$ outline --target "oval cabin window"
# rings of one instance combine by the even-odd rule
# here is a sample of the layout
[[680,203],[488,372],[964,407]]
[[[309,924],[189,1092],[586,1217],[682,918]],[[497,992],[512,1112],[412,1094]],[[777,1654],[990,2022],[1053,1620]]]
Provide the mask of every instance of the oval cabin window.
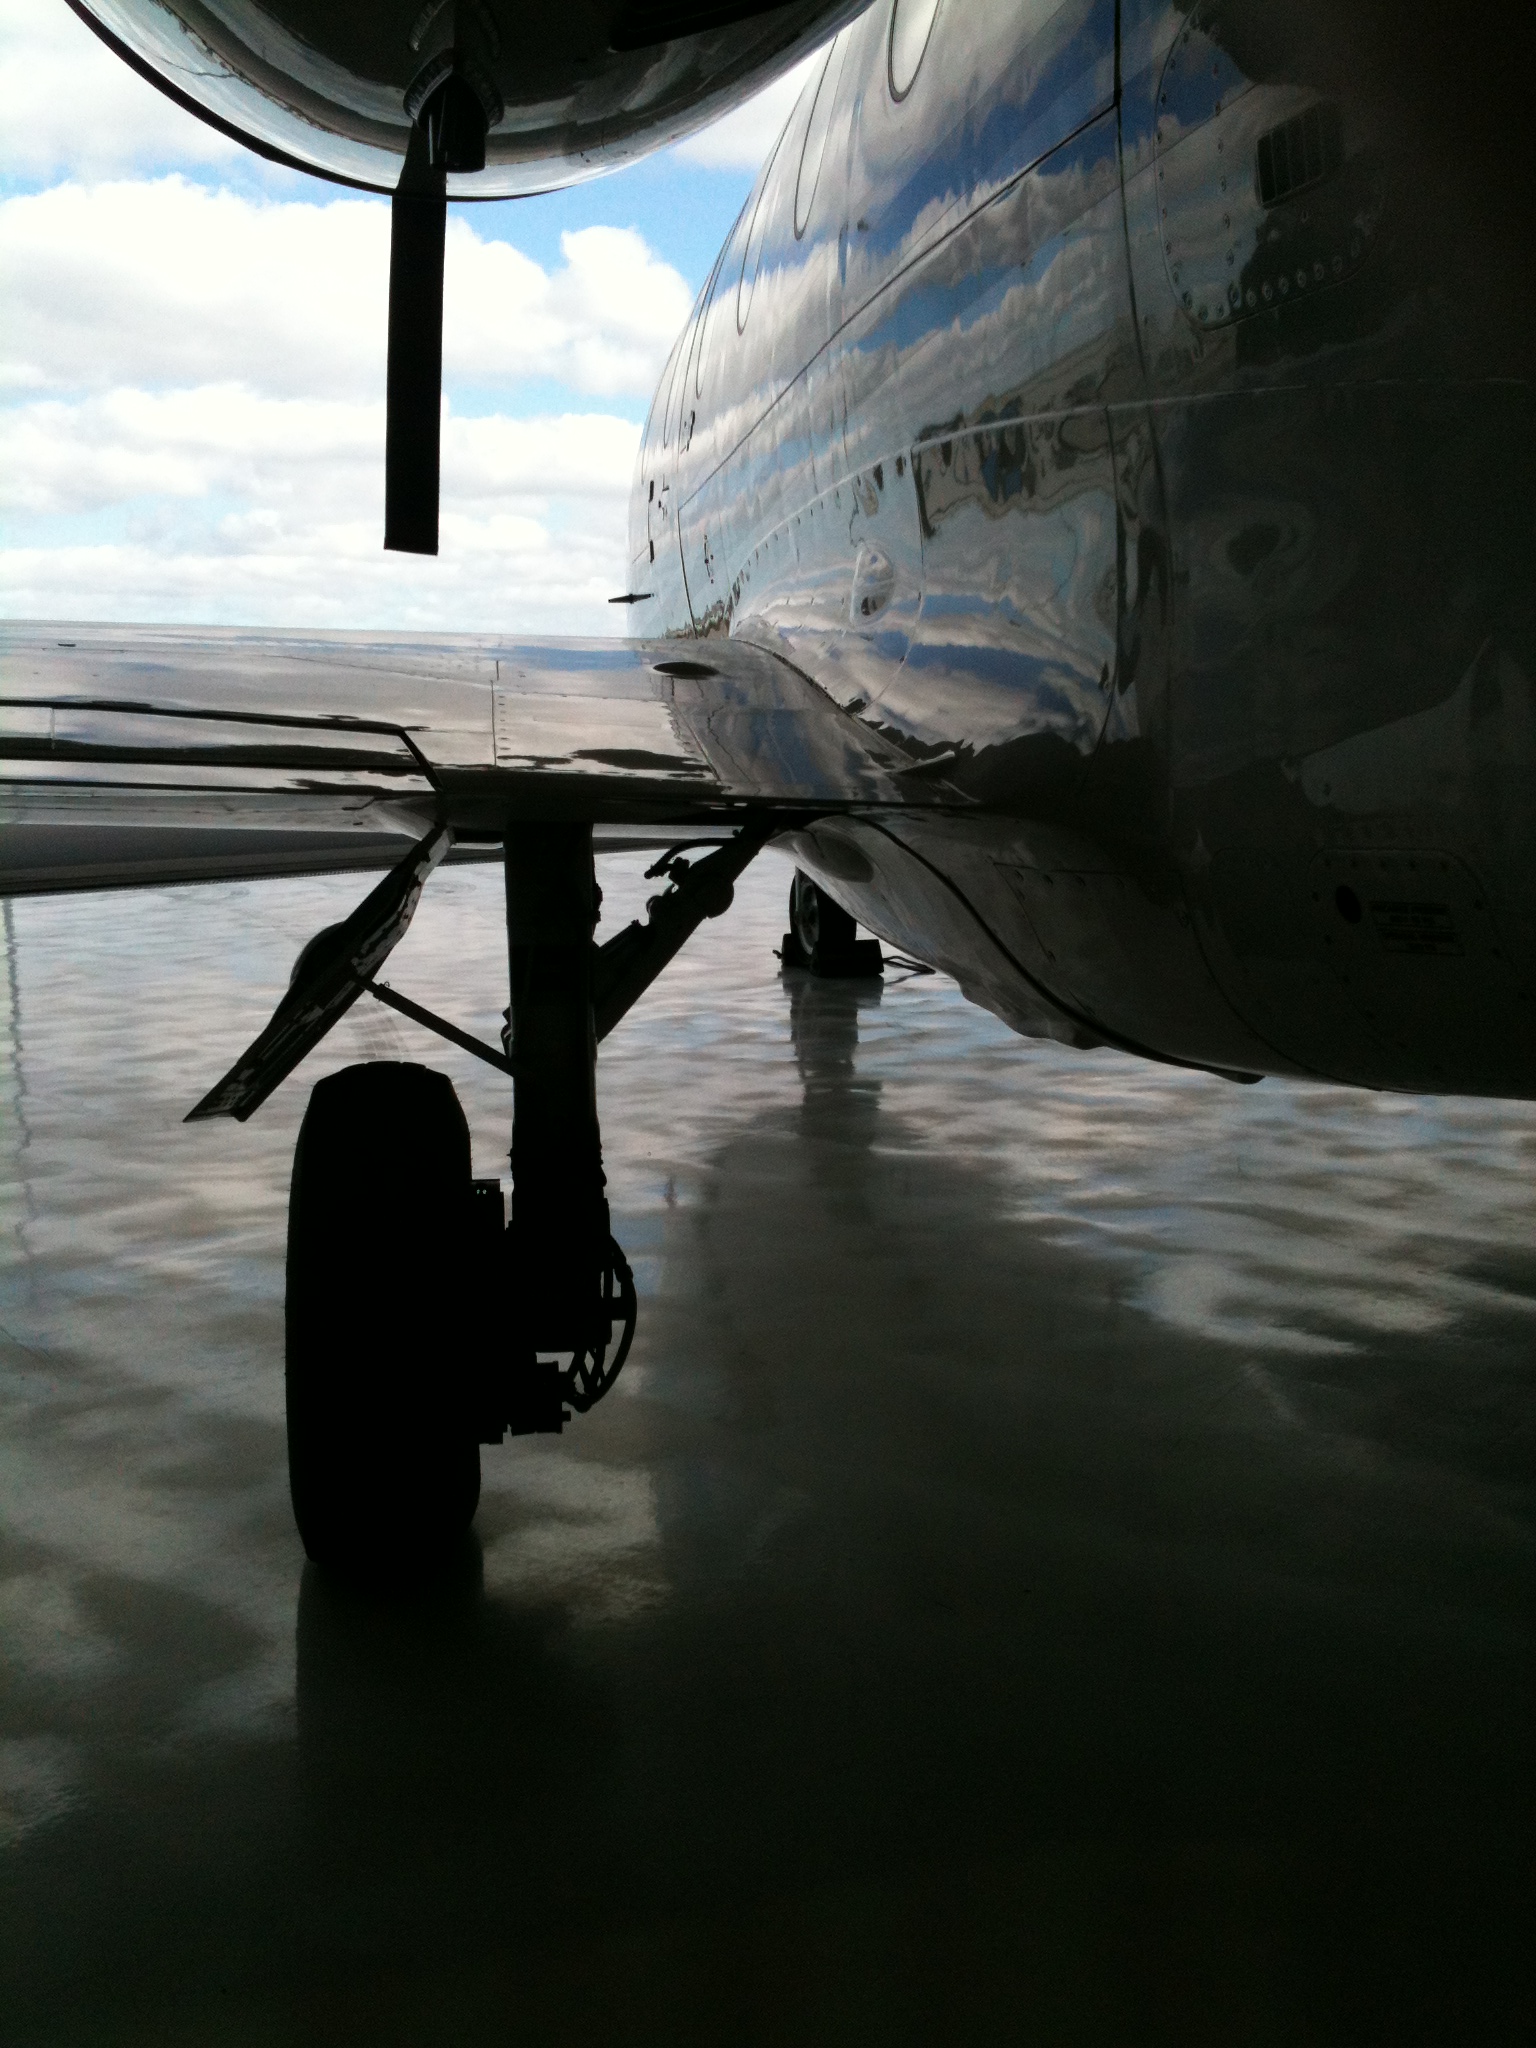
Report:
[[892,13],[889,47],[889,76],[892,95],[897,100],[903,99],[913,84],[927,49],[940,0],[895,0]]
[[720,271],[724,262],[724,251],[717,260],[706,287],[697,348],[695,354],[695,372],[694,389],[696,397],[703,397],[705,360],[712,329],[719,316],[720,294],[718,290]]
[[663,386],[659,388],[658,397],[661,402],[661,446],[664,452],[671,449],[674,415],[673,398],[684,347],[685,336],[680,336],[663,375]]
[[795,234],[797,239],[804,235],[814,201],[827,144],[846,41],[841,33],[830,48],[819,80],[803,145],[795,193]]
[[738,333],[743,332],[749,315],[771,210],[769,201],[774,169],[782,139],[782,134],[766,167],[756,200],[746,242],[738,286],[737,311]]

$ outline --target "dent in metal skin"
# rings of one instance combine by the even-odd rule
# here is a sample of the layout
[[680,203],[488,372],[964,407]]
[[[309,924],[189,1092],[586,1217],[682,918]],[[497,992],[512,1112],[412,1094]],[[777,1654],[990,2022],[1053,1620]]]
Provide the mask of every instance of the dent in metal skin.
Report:
[[[637,632],[742,637],[782,651],[947,796],[946,812],[857,827],[869,881],[804,861],[873,930],[946,963],[1013,1022],[1244,1072],[1316,1072],[1363,1085],[1536,1093],[1536,645],[1530,172],[1498,144],[1520,126],[1513,87],[1486,58],[1499,29],[1448,41],[1427,9],[1217,0],[1197,5],[1048,3],[1022,11],[944,9],[909,95],[890,97],[884,7],[844,31],[825,78],[812,79],[679,341],[641,445],[632,520]],[[799,170],[811,136],[822,153],[808,209]],[[818,98],[836,96],[823,147]]]

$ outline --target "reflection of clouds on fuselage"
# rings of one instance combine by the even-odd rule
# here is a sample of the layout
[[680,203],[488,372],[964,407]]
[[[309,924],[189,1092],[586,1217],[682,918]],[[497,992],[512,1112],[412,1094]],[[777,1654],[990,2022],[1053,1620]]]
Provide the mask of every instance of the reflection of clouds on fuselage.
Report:
[[[1090,158],[1075,148],[1019,181],[1016,169],[972,182],[963,193],[967,219],[960,233],[959,195],[929,202],[892,243],[869,249],[854,228],[845,279],[838,272],[836,222],[815,238],[770,240],[764,252],[745,333],[723,315],[722,294],[733,300],[741,254],[733,241],[722,261],[707,322],[702,389],[673,394],[673,410],[698,413],[681,471],[685,493],[694,489],[756,429],[770,430],[776,449],[793,448],[794,435],[765,417],[778,403],[809,433],[815,408],[803,387],[821,377],[852,375],[860,388],[848,391],[846,466],[822,434],[815,436],[816,487],[952,417],[970,385],[995,401],[1098,341],[1097,327],[1107,282],[1123,290],[1123,256],[1112,239],[1075,230],[1114,179],[1112,130],[1106,130]],[[894,376],[901,385],[871,422],[858,413],[863,383],[885,387]],[[858,446],[860,431],[900,426],[892,447]],[[910,279],[902,277],[944,224],[949,232]],[[786,507],[805,502],[812,493],[790,479],[781,488]],[[856,326],[828,357],[828,334],[846,319]],[[1043,299],[1056,315],[1044,330],[1035,316]],[[764,203],[790,205],[788,190]],[[840,415],[832,439],[844,438]]]
[[[719,265],[697,347],[697,312],[664,376],[639,474],[667,448],[687,445],[680,461],[685,496],[756,429],[779,463],[801,473],[764,483],[782,514],[808,502],[809,464],[820,490],[842,473],[844,416],[855,426],[856,403],[843,404],[841,348],[827,352],[828,336],[863,309],[941,233],[950,238],[923,266],[923,280],[946,302],[959,285],[975,293],[979,252],[951,232],[965,213],[982,209],[1060,134],[1021,121],[1041,83],[1028,49],[1044,18],[1027,24],[957,9],[939,24],[939,39],[911,100],[881,117],[895,120],[890,138],[872,138],[877,76],[883,78],[884,23],[872,14],[855,30],[841,77],[833,133],[807,234],[795,238],[793,193],[816,81],[810,83],[766,174],[767,190],[750,198]],[[1030,220],[989,220],[993,247],[981,252],[981,275],[994,266],[1016,280],[1020,261],[1084,213],[1086,173],[1074,163],[1028,180]],[[953,409],[955,306],[946,303],[939,319],[928,308],[901,343],[903,380],[912,376],[913,400],[903,394],[899,412],[909,434]],[[996,391],[996,370],[1029,329],[1016,299],[996,309],[996,342],[967,331],[966,357]],[[739,334],[735,314],[748,234],[768,216],[748,318]],[[1101,295],[1066,277],[1047,286],[1058,307]],[[929,346],[934,374],[914,373],[907,358],[915,341]],[[632,553],[643,550],[644,490],[635,495]],[[1071,350],[1072,339],[1058,332],[1048,345],[1052,358]],[[816,379],[835,388],[818,400]],[[955,122],[955,105],[968,107],[967,119]]]
[[[1119,668],[1124,546],[1106,405],[1130,391],[1134,360],[1112,116],[1097,120],[1021,178],[1020,171],[1100,104],[1096,43],[1073,9],[1044,7],[1032,22],[942,24],[944,88],[894,108],[873,84],[884,63],[880,23],[855,31],[839,87],[843,157],[820,187],[810,235],[794,238],[793,188],[810,87],[719,266],[701,354],[685,335],[667,388],[686,391],[663,412],[662,439],[677,414],[679,530],[692,619],[705,632],[746,631],[786,653],[899,744],[960,746],[969,757],[1024,740],[1050,741],[1056,777],[1098,742]],[[878,604],[857,605],[857,562],[868,545],[879,549],[887,576]],[[756,276],[744,332],[720,310],[745,260]]]

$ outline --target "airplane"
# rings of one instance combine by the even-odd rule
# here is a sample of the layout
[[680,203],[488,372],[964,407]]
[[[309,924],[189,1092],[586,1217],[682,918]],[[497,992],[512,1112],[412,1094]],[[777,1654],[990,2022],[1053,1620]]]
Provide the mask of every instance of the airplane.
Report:
[[[13,624],[0,637],[0,887],[18,891],[389,866],[355,913],[308,944],[269,1027],[190,1113],[247,1118],[365,992],[495,1064],[513,1081],[512,1212],[471,1167],[467,1127],[447,1077],[404,1062],[358,1065],[315,1085],[297,1144],[289,1217],[286,1370],[292,1502],[308,1554],[347,1567],[435,1554],[474,1517],[482,1442],[561,1427],[611,1388],[635,1330],[635,1287],[608,1225],[594,1089],[596,1046],[769,843],[795,862],[786,962],[833,975],[872,967],[857,926],[939,970],[1020,1032],[1253,1080],[1291,1075],[1374,1089],[1536,1096],[1536,587],[1532,152],[1520,151],[1513,9],[1459,28],[1424,7],[1267,0],[591,1],[515,24],[506,0],[294,5],[291,0],[70,0],[115,49],[176,98],[278,160],[393,194],[385,545],[434,552],[445,199],[546,189],[671,140],[817,49],[806,85],[672,351],[646,422],[631,496],[625,639],[536,641]],[[511,1003],[504,1046],[487,1046],[377,979],[438,862],[467,855],[504,861]],[[660,849],[649,915],[598,946],[594,844]]]

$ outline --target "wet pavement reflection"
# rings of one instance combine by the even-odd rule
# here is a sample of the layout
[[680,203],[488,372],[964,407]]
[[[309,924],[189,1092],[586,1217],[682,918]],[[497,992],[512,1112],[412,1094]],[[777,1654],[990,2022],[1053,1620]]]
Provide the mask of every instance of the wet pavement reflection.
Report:
[[[333,1584],[306,1567],[287,1509],[281,1414],[281,1260],[288,1159],[310,1082],[366,1056],[424,1058],[452,1073],[471,1117],[478,1172],[505,1170],[508,1105],[497,1077],[380,1009],[359,1010],[248,1126],[178,1121],[267,1015],[301,942],[356,899],[355,878],[8,905],[0,1002],[0,2037],[9,2043],[479,2041],[1520,2041],[1532,2026],[1532,1370],[1536,1307],[1536,1107],[1222,1081],[1020,1042],[937,977],[835,985],[777,973],[786,867],[769,857],[604,1047],[600,1079],[614,1215],[645,1296],[635,1354],[611,1400],[564,1436],[489,1449],[475,1539],[447,1581],[386,1597]],[[484,1036],[498,1026],[505,958],[496,871],[440,872],[388,979]],[[647,894],[640,859],[604,862],[609,931]]]

